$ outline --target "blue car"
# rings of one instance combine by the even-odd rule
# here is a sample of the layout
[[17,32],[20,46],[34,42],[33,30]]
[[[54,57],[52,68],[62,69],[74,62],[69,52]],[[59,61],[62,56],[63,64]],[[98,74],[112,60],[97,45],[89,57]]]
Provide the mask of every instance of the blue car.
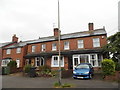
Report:
[[73,69],[73,77],[74,79],[78,78],[83,79],[91,79],[93,75],[94,70],[93,69],[92,65],[89,63],[80,63],[82,64],[78,64],[75,69],[74,71]]

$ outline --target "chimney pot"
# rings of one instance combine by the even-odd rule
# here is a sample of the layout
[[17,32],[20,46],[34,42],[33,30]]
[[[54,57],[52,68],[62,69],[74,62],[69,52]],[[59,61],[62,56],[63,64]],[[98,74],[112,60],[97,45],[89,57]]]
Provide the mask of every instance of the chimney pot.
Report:
[[94,24],[93,23],[89,23],[88,25],[89,31],[94,30]]
[[54,36],[58,37],[59,33],[59,32],[58,28],[54,28]]
[[17,38],[15,33],[12,38],[12,42],[18,42],[18,36]]

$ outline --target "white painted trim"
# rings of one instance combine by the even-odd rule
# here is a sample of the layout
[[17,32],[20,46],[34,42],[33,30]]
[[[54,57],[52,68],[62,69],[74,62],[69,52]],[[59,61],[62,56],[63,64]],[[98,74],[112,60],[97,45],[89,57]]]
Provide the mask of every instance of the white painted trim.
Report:
[[[59,59],[59,56],[57,55],[52,56],[52,58],[51,58],[51,67],[59,67],[59,62],[58,62],[58,65],[54,65],[54,60],[53,59],[54,59],[54,57],[58,57],[58,59]],[[64,67],[64,57],[63,57],[63,65],[61,65],[61,67]],[[59,61],[59,60],[58,60]]]

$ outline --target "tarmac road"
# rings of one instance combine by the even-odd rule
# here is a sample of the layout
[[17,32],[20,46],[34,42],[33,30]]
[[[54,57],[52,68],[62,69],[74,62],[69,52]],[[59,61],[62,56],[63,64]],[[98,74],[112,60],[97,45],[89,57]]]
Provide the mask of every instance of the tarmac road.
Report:
[[[58,82],[58,78],[54,77],[50,78],[37,77],[33,78],[20,76],[9,75],[6,75],[2,76],[2,88],[53,88],[53,84],[56,82]],[[118,88],[118,86],[119,86],[117,82],[105,82],[107,81],[93,79],[89,80],[81,80],[70,78],[66,78],[68,79],[62,79],[62,83],[69,83],[73,85],[74,87],[72,88]]]

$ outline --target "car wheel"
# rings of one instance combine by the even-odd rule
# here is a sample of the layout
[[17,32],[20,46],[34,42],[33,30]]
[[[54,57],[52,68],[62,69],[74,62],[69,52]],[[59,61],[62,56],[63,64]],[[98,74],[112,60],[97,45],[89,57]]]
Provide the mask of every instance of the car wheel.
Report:
[[91,75],[90,73],[89,78],[92,79],[92,74]]

